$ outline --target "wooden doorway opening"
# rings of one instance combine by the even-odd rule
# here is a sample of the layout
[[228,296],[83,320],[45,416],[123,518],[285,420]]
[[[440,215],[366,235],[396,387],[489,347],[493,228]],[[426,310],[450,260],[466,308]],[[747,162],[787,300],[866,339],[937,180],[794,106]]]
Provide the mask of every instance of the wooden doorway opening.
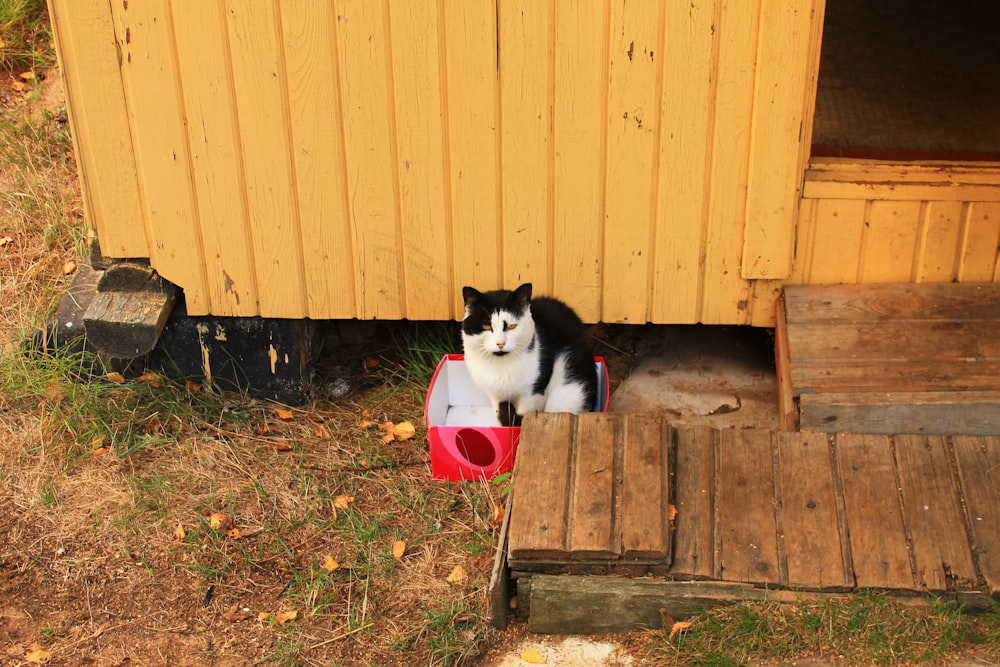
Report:
[[1000,40],[995,39],[1000,20],[1000,4],[992,0],[883,0],[875,3],[864,0],[827,0],[813,133],[812,156],[904,160],[1000,161]]

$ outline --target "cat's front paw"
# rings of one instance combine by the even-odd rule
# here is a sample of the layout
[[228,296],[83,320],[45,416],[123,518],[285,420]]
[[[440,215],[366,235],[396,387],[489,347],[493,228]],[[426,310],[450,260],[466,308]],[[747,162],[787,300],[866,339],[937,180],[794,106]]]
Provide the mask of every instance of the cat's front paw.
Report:
[[522,419],[521,415],[517,414],[515,407],[510,401],[504,401],[499,404],[497,411],[497,416],[502,426],[507,427],[520,427]]

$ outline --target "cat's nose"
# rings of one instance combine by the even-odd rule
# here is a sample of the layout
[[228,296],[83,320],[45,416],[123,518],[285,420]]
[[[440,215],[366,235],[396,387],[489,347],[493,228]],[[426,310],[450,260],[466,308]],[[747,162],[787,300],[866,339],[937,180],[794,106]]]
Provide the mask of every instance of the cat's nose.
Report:
[[502,350],[505,346],[505,342],[502,341],[498,341],[496,344],[497,348]]

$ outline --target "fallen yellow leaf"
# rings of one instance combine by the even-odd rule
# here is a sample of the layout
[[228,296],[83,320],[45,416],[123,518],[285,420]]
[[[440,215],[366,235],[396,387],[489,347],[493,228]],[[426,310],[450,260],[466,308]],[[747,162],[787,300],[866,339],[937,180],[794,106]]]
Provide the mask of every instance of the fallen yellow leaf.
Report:
[[285,421],[295,419],[294,414],[291,410],[279,408],[274,411],[278,418]]
[[327,560],[320,566],[325,570],[331,572],[339,568],[340,567],[338,561],[333,558],[332,556],[328,556]]
[[339,495],[335,497],[334,502],[333,502],[335,509],[340,510],[346,510],[354,500],[353,496],[343,495]]
[[324,426],[317,426],[312,429],[313,436],[317,438],[328,439],[330,438],[330,434]]
[[396,560],[400,560],[404,556],[406,549],[406,542],[401,540],[394,542],[392,546],[392,555]]
[[138,380],[144,382],[148,384],[154,388],[159,388],[161,385],[161,376],[155,372],[149,371],[139,376]]
[[289,443],[285,441],[276,442],[271,445],[272,450],[277,452],[288,451],[292,450],[293,446]]
[[30,649],[24,656],[24,660],[29,663],[36,664],[45,664],[50,660],[51,654],[40,647],[37,643],[33,643],[30,648]]
[[394,434],[397,441],[404,441],[413,437],[416,432],[414,425],[407,420],[396,425]]
[[64,275],[70,275],[76,272],[78,268],[78,265],[76,261],[71,259],[66,261],[63,266],[63,271]]
[[673,623],[669,636],[669,639],[673,639],[676,635],[684,632],[688,630],[691,626],[693,622],[687,621],[677,621]]
[[230,518],[224,513],[215,512],[209,515],[209,524],[212,529],[217,530],[225,530],[230,524]]
[[187,534],[185,529],[182,524],[178,523],[174,530],[174,536],[178,541],[182,541],[186,539]]
[[408,421],[404,421],[397,424],[390,422],[384,422],[378,426],[384,433],[383,438],[383,442],[404,441],[412,438],[415,434],[415,428],[412,423]]
[[525,662],[532,664],[546,664],[546,660],[544,658],[538,651],[531,649],[523,651],[520,655],[520,658]]
[[282,625],[297,618],[298,612],[297,610],[289,610],[287,611],[281,612],[276,615],[275,619],[278,624]]
[[446,579],[447,582],[454,584],[463,582],[468,578],[468,574],[465,568],[460,565],[456,565],[452,570]]
[[91,452],[91,456],[96,457],[106,454],[110,451],[108,447],[98,447]]
[[367,429],[371,427],[376,425],[376,423],[367,419],[363,419],[358,423],[357,428],[362,429]]
[[19,76],[22,80],[27,81],[35,80],[37,75],[32,71],[25,71],[21,72]]
[[241,531],[236,527],[234,527],[229,530],[226,533],[227,536],[233,539],[239,539],[241,536]]
[[13,243],[14,239],[9,235],[0,236],[0,247],[4,247],[8,245]]
[[673,522],[677,515],[677,508],[672,504],[668,504],[668,521]]
[[185,380],[185,389],[190,392],[195,393],[200,392],[201,388],[200,384],[194,381],[190,380]]
[[107,373],[106,377],[109,382],[120,384],[125,382],[125,378],[121,373],[112,371],[112,372]]

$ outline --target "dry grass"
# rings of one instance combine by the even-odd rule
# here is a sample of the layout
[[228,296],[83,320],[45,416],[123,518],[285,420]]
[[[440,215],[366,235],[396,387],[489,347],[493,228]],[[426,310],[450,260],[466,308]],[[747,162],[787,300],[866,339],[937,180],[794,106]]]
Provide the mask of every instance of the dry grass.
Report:
[[[25,391],[8,400],[0,456],[0,530],[11,538],[0,548],[0,569],[13,572],[0,586],[0,594],[47,624],[27,623],[9,633],[15,652],[37,642],[66,665],[86,658],[113,665],[127,654],[134,660],[197,663],[207,657],[260,660],[270,664],[453,664],[480,651],[489,635],[485,595],[494,537],[496,493],[490,485],[454,485],[431,481],[422,440],[383,443],[379,428],[358,426],[365,420],[418,420],[420,407],[407,392],[390,386],[375,389],[342,406],[313,402],[289,420],[279,418],[274,407],[238,397],[206,396],[169,383],[155,389],[144,382],[117,384],[74,385],[73,396],[56,389],[33,397]],[[454,566],[463,566],[470,576],[457,584],[446,581]],[[395,541],[405,541],[406,551],[398,560],[391,552]],[[297,619],[280,625],[280,612],[297,611]],[[212,514],[225,514],[223,526],[212,526]],[[192,641],[175,644],[173,633]],[[333,558],[337,568],[323,568]]]
[[0,269],[0,340],[10,343],[51,312],[68,278],[62,273],[65,262],[80,255],[84,237],[82,206],[67,126],[58,120],[57,109],[45,110],[37,120],[29,119],[29,106],[14,106],[0,114]]
[[23,71],[31,71],[49,66],[54,62],[54,55],[49,44],[50,39],[46,15],[46,0],[0,0],[0,69],[11,71],[18,74]]
[[[209,658],[240,664],[250,658],[270,664],[455,664],[481,650],[490,636],[485,600],[499,499],[491,484],[459,485],[432,481],[420,425],[422,385],[383,383],[335,403],[318,398],[289,415],[268,404],[156,378],[120,383],[86,377],[84,360],[74,355],[26,356],[13,345],[0,358],[0,531],[9,537],[0,548],[1,598],[12,600],[28,620],[3,627],[9,655],[24,656],[36,642],[62,664],[115,664],[127,655],[136,661],[196,663]],[[418,438],[385,443],[377,423],[404,420],[418,424]],[[449,583],[446,579],[457,565],[469,572],[465,580]],[[398,559],[391,551],[396,541],[406,542],[405,553]],[[296,611],[296,619],[280,624],[281,612]],[[211,523],[214,513],[226,516],[221,527]],[[191,640],[177,643],[175,633]]]

